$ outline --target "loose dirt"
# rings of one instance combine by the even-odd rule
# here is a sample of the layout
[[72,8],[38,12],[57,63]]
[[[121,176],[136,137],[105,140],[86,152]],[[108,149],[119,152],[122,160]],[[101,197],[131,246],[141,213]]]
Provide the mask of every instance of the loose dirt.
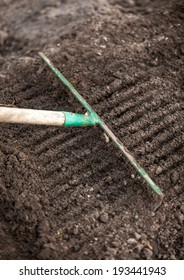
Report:
[[128,148],[164,192],[165,197],[162,205],[154,212],[156,198],[140,177],[110,141],[108,143],[99,127],[81,128],[63,128],[2,124],[0,128],[0,259],[184,259],[184,185],[182,179],[184,175],[184,115],[183,111],[184,69],[184,1],[148,1],[128,0],[52,1],[19,1],[5,0],[0,2],[0,103],[23,108],[62,110],[85,113],[80,105],[58,80],[38,56],[38,51],[44,51]]

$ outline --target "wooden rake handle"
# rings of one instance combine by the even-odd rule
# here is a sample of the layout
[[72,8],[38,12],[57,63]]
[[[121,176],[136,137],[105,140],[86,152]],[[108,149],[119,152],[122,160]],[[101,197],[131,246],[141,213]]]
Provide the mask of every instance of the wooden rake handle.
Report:
[[29,124],[46,125],[57,126],[61,126],[64,124],[65,120],[65,114],[62,112],[49,111],[45,110],[24,109],[14,108],[4,107],[0,107],[0,122],[4,123],[8,123]]
[[38,110],[32,109],[8,108],[10,107],[0,107],[0,123],[7,123],[28,124],[38,125],[57,126],[67,126],[71,127],[80,126],[93,126],[97,124],[98,122],[92,116],[74,113],[61,111]]

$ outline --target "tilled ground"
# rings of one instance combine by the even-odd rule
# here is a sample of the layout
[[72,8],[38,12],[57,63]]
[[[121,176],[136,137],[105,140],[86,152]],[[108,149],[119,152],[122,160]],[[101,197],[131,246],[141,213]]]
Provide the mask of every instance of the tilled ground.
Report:
[[59,128],[35,126],[1,124],[0,153],[0,258],[17,259],[184,259],[184,187],[182,179],[184,172],[183,115],[184,31],[184,1],[177,1],[169,4],[165,1],[49,1],[31,1],[30,7],[23,1],[3,1],[0,13],[2,20],[0,43],[0,103],[25,108],[64,110],[76,112],[84,112],[79,104],[67,91],[38,57],[37,52],[43,49],[56,65],[80,92],[138,160],[163,191],[165,195],[163,203],[155,213],[154,208],[157,199],[139,176],[111,142],[107,142],[102,132],[98,127],[84,128]]

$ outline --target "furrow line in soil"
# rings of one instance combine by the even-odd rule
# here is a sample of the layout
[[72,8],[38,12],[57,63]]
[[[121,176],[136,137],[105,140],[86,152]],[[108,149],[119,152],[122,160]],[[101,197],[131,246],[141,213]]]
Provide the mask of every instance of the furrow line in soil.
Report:
[[[33,135],[33,139],[26,144],[26,146],[30,148],[34,146],[34,153],[38,155],[38,156],[50,149],[52,149],[56,146],[59,145],[63,146],[63,149],[67,148],[67,147],[72,145],[70,144],[81,140],[82,137],[80,132],[81,128],[67,128],[63,127],[57,128],[45,128],[41,127],[43,128],[37,133]],[[83,130],[88,129],[86,128],[82,128]]]
[[[170,124],[170,122],[172,118],[172,114],[175,115],[177,115],[177,118],[180,117],[182,108],[180,103],[175,103],[174,105],[166,104],[168,105],[164,106],[157,111],[152,111],[147,112],[147,118],[144,116],[137,121],[132,124],[129,125],[129,130],[131,134],[138,132],[142,129],[144,128],[148,128],[151,125],[157,123],[162,119],[166,124],[167,126],[167,119]],[[149,134],[149,129],[148,132]],[[175,117],[174,118],[175,120]]]
[[[46,136],[43,141],[38,140],[37,144],[35,144],[35,146],[34,153],[38,156],[39,156],[43,153],[45,153],[49,150],[51,150],[58,146],[64,147],[63,148],[64,150],[67,145],[67,142],[69,146],[72,141],[74,142],[80,140],[79,138],[78,140],[79,135],[77,138],[76,132],[72,132],[60,131],[57,129],[53,133],[49,133],[49,131],[48,131]],[[65,130],[65,128],[60,128],[61,130]]]
[[[151,91],[151,92],[155,90],[155,86],[157,90],[158,88],[158,86],[161,85],[161,81],[158,82],[156,79],[156,81],[152,80],[150,81],[149,79],[146,83],[143,79],[142,83],[140,83],[138,82],[135,86],[131,86],[129,89],[124,91],[120,90],[119,89],[118,94],[115,92],[112,93],[110,100],[103,99],[101,102],[96,105],[96,109],[103,112],[104,111],[110,110],[116,107],[120,104],[133,99],[138,100],[139,96],[146,95]],[[156,95],[157,94],[153,95],[153,99],[154,99]],[[162,90],[163,92],[163,87]]]
[[[101,145],[97,144],[99,143],[94,143],[94,145],[90,145],[85,141],[83,145],[83,150],[81,150],[81,141],[76,141],[71,144],[73,144],[72,149],[68,150],[68,153],[64,147],[63,149],[63,145],[58,145],[57,147],[53,148],[45,153],[40,154],[39,158],[41,161],[44,160],[44,156],[49,156],[49,157],[52,162],[58,160],[58,157],[60,161],[61,159],[59,155],[61,154],[62,156],[62,162],[66,164],[67,164],[68,160],[68,157],[72,157],[72,165],[80,161],[78,160],[82,160],[84,161],[88,156],[91,157],[91,154],[95,154],[96,155],[100,149]],[[83,136],[87,136],[85,135],[81,135],[83,139]],[[76,137],[72,138],[75,139],[75,138]]]
[[[162,162],[173,155],[175,155],[181,153],[183,149],[184,145],[183,146],[183,141],[178,143],[177,144],[175,147],[170,146],[168,149],[168,150],[165,151],[165,149],[159,153],[157,151],[157,154],[156,154],[158,162],[162,161]],[[167,149],[167,146],[166,147]]]
[[[132,112],[139,106],[143,104],[143,102],[149,102],[153,101],[152,94],[153,93],[145,95],[144,95],[140,97],[137,101],[132,98],[132,102],[126,102],[125,104],[121,104],[118,106],[113,108],[109,111],[108,111],[108,115],[110,115],[111,119],[119,118],[125,114],[126,113],[132,111]],[[106,112],[104,115],[105,117],[107,114]]]
[[[172,127],[178,127],[178,131],[181,130],[181,129],[178,124],[179,119],[180,121],[180,116],[179,112],[174,112],[173,114],[163,115],[163,119],[160,120],[160,122],[159,124],[159,120],[147,119],[148,124],[145,128],[135,132],[136,133],[131,133],[132,131],[133,130],[129,129],[129,133],[130,135],[124,137],[124,141],[130,141],[130,136],[131,138],[131,147],[134,148],[138,146],[142,141],[144,142],[151,141],[151,139],[156,137],[158,135],[162,134],[166,129],[169,130],[174,128]],[[120,133],[123,133],[123,129],[122,132]]]
[[[147,87],[148,83],[151,83],[149,77],[148,77],[146,81],[144,77],[140,77],[140,79],[137,78],[133,83],[133,84],[128,86],[128,90],[124,89],[123,81],[116,79],[108,85],[107,85],[98,93],[94,94],[94,96],[92,100],[94,104],[96,104],[97,109],[99,109],[104,106],[104,101],[106,106],[107,105],[109,110],[111,107],[115,107],[123,98],[123,101],[129,100],[132,96],[132,91],[135,97]],[[141,90],[134,89],[139,85],[141,88]],[[114,96],[116,96],[116,100],[114,100]]]
[[[48,128],[43,129],[43,126],[30,125],[22,124],[3,124],[1,130],[2,128],[3,133],[2,134],[2,138],[3,142],[11,143],[16,142],[21,144],[23,140],[23,146],[27,148],[32,147],[32,145],[37,134],[39,139],[40,138],[45,134],[48,129]],[[56,128],[52,128],[50,129],[54,129]]]
[[[79,180],[79,181],[84,178],[88,178],[92,176],[94,173],[105,172],[106,169],[107,171],[112,164],[111,159],[107,160],[99,161],[98,162],[98,164],[95,164],[95,159],[91,164],[89,160],[90,156],[90,154],[85,160],[85,161],[78,160],[78,162],[74,163],[73,162],[71,158],[69,162],[65,173],[62,170],[62,166],[57,166],[59,165],[54,166],[53,164],[48,168],[44,174],[44,178],[46,179],[53,175],[56,177],[59,175],[59,179],[57,183],[57,179],[53,182],[54,185],[60,182],[64,182],[66,183],[76,174],[78,174]],[[105,175],[102,173],[100,173],[100,177]],[[98,159],[98,157],[97,156],[97,161]]]
[[184,136],[181,132],[181,127],[178,126],[180,125],[175,125],[177,126],[173,126],[169,131],[164,132],[153,139],[153,141],[150,141],[151,145],[149,151],[152,153],[158,150],[167,149],[165,148],[170,146],[168,145],[170,145],[174,147],[178,145],[178,144],[183,142],[184,144]]
[[112,163],[112,157],[108,157],[104,159],[99,160],[99,158],[97,154],[95,159],[94,155],[93,157],[93,161],[89,165],[89,160],[91,156],[92,155],[90,155],[86,157],[84,161],[82,161],[77,158],[75,163],[72,159],[71,162],[72,163],[68,162],[64,172],[61,172],[62,168],[62,167],[55,166],[55,169],[51,164],[51,169],[52,170],[48,171],[44,175],[45,181],[45,185],[47,185],[47,181],[51,180],[49,179],[51,178],[47,177],[48,173],[49,172],[52,177],[53,173],[56,179],[52,182],[54,183],[49,186],[49,189],[61,184],[66,183],[73,185],[72,180],[73,175],[78,174],[77,182],[73,184],[78,184],[83,182],[84,180],[92,183],[93,184],[97,183],[98,184],[101,182],[102,185],[104,185],[106,181],[106,177],[110,174],[111,181],[112,179],[114,183],[116,183],[120,182],[125,171],[125,166],[122,164],[121,170],[118,171],[116,167],[113,167],[114,164],[115,166],[118,159],[116,156],[114,159],[113,166]]
[[48,138],[48,134],[50,134],[50,132],[53,136],[58,134],[58,128],[52,127],[54,128],[49,128],[41,126],[42,127],[36,127],[33,134],[32,135],[31,139],[28,139],[26,145],[27,149],[28,148],[34,147],[36,149],[37,145],[39,147],[45,140],[46,142]]
[[[137,121],[132,124],[130,124],[128,128],[129,132],[133,135],[140,131],[144,131],[145,134],[147,129],[149,130],[146,132],[148,133],[152,133],[152,129],[154,130],[154,127],[152,127],[154,125],[161,121],[168,125],[176,120],[181,117],[181,105],[178,103],[177,103],[173,105],[173,106],[169,104],[161,108],[157,111],[153,112],[147,112],[147,118],[144,116]],[[125,128],[121,128],[122,132],[124,132]],[[151,125],[151,129],[148,129],[149,128]]]
[[[167,145],[162,147],[160,150],[159,148],[154,152],[156,153],[149,153],[147,150],[147,154],[144,154],[140,156],[140,158],[143,164],[148,164],[149,162],[149,160],[147,158],[149,154],[151,154],[150,159],[151,162],[149,163],[155,163],[160,164],[161,161],[163,165],[167,160],[167,159],[171,158],[174,155],[180,154],[184,146],[182,140],[181,140],[177,142],[175,141],[173,141]],[[176,146],[171,146],[174,145]]]
[[[159,134],[148,141],[146,139],[142,138],[142,142],[146,144],[144,144],[144,149],[145,153],[152,153],[152,155],[155,151],[163,149],[167,144],[172,146],[173,144],[175,147],[174,143],[177,144],[177,142],[182,142],[183,139],[182,138],[181,129],[178,124],[175,125],[170,128],[170,129],[165,131],[165,130],[161,133],[159,133]],[[137,145],[136,144],[136,149],[134,145],[134,151],[137,153],[139,151],[140,147]],[[176,142],[173,142],[174,141]]]
[[[169,157],[165,160],[164,161],[163,163],[162,160],[159,164],[159,165],[161,168],[160,172],[158,173],[161,174],[165,174],[178,168],[183,167],[184,161],[184,154],[182,150],[182,153],[178,154],[174,154]],[[156,168],[155,169],[159,166],[158,165],[152,166]]]
[[[161,99],[157,101],[145,102],[143,106],[135,106],[135,109],[130,112],[126,112],[121,118],[117,119],[112,119],[111,124],[112,126],[116,127],[116,129],[120,130],[120,128],[124,126],[128,127],[131,124],[138,121],[140,119],[144,116],[146,117],[147,112],[151,110],[151,111],[155,111],[159,109],[160,107],[165,106],[168,104],[169,104],[169,100],[166,99],[162,97]],[[110,114],[109,117],[111,117]]]
[[119,93],[116,93],[116,92],[111,95],[111,100],[107,101],[109,100],[103,99],[100,104],[99,102],[96,106],[96,110],[100,112],[102,114],[103,112],[110,111],[117,107],[119,104],[123,104],[130,100],[132,100],[132,98],[136,98],[138,96],[142,94],[142,90],[135,91],[131,90],[128,91],[119,91]]

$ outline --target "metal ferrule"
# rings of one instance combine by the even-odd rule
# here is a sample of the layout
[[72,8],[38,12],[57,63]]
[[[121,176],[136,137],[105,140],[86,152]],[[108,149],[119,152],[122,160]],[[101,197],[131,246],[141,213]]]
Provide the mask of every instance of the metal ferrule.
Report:
[[93,117],[87,114],[86,115],[74,113],[68,112],[64,112],[65,116],[65,121],[63,125],[65,127],[71,126],[70,127],[80,126],[84,127],[85,126],[93,126],[98,123],[97,122]]

